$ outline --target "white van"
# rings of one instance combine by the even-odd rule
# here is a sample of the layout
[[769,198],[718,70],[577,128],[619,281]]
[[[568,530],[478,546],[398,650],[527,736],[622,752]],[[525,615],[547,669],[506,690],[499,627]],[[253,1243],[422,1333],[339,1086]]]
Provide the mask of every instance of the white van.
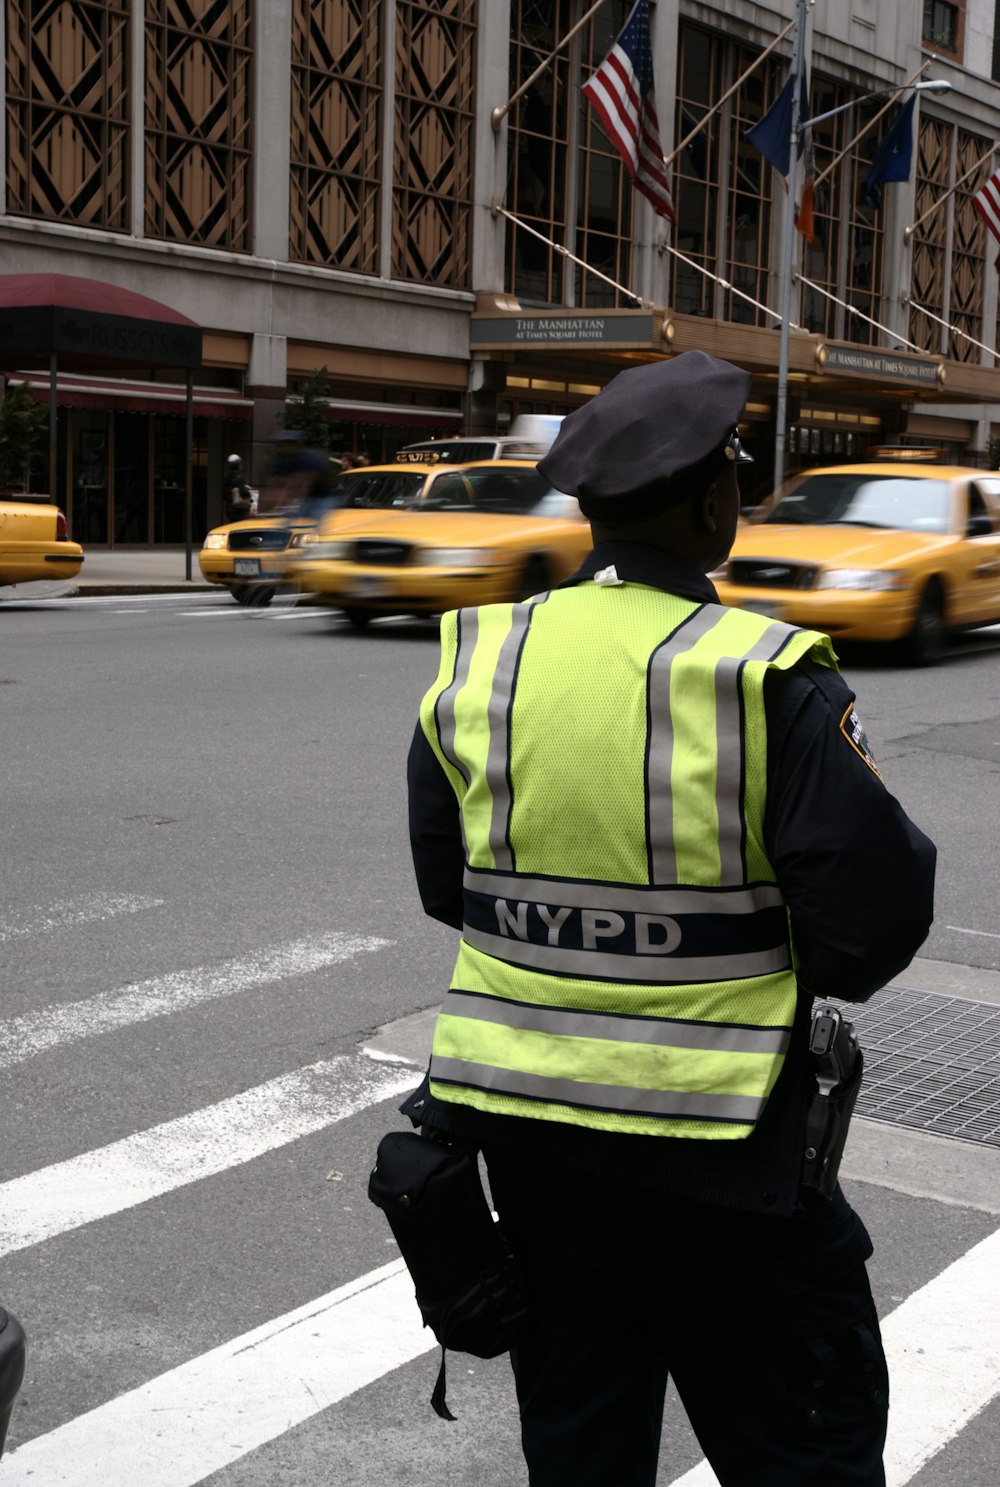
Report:
[[429,440],[404,446],[394,455],[394,463],[461,463],[497,459],[520,459],[535,461],[542,458],[552,446],[562,420],[562,415],[520,415],[512,424],[509,434],[501,436],[457,436]]

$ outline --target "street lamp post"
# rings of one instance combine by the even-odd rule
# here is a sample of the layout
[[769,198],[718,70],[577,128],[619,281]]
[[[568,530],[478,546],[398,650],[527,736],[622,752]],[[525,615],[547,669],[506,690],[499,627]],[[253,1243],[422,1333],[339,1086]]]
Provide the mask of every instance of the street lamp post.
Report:
[[780,308],[780,339],[774,462],[774,488],[779,489],[784,479],[787,412],[790,317],[795,237],[795,182],[799,143],[806,129],[810,128],[871,99],[903,91],[929,91],[939,93],[949,91],[952,85],[946,80],[926,80],[906,84],[901,88],[884,88],[867,93],[807,120],[800,120],[801,105],[800,90],[805,39],[805,14],[808,0],[797,0],[797,15],[793,54],[794,83],[790,140],[789,185],[786,197]]

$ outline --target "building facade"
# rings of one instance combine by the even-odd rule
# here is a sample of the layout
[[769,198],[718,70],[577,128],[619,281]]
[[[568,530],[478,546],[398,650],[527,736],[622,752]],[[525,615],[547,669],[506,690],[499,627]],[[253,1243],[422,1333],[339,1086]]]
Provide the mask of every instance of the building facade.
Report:
[[[789,36],[754,66],[792,19],[795,4],[661,0],[650,6],[660,135],[670,166],[676,227],[637,194],[580,90],[625,23],[627,0],[586,0],[5,0],[3,147],[0,218],[4,274],[69,274],[143,294],[198,323],[204,338],[194,393],[194,537],[219,520],[225,456],[237,451],[259,481],[287,398],[319,371],[327,378],[334,445],[380,459],[428,433],[502,431],[519,412],[567,412],[633,361],[699,346],[753,372],[747,430],[766,486],[775,432],[785,189],[779,176],[746,139],[789,75]],[[954,458],[983,463],[999,414],[997,250],[971,200],[993,168],[992,144],[1000,135],[999,59],[995,0],[853,0],[849,8],[821,0],[809,15],[810,117],[853,104],[813,130],[817,173],[814,241],[796,240],[786,448],[789,466],[857,457],[886,442],[946,449]],[[60,500],[75,537],[92,546],[183,542],[184,390],[174,374],[152,365],[127,376],[59,372],[56,470],[41,467],[33,484]],[[918,95],[911,179],[883,186],[879,206],[865,203],[864,178],[894,111],[889,91],[928,76],[950,81],[951,93]],[[41,364],[2,368],[45,400],[49,371]]]

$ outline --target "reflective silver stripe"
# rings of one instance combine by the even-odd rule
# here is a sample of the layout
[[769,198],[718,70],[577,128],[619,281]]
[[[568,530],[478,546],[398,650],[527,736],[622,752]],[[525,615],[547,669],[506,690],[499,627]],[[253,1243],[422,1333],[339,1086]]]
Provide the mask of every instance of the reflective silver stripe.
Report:
[[512,608],[511,626],[500,648],[487,709],[489,736],[485,773],[492,800],[489,842],[495,865],[501,869],[512,870],[514,860],[506,837],[512,802],[508,772],[509,750],[509,710],[518,655],[523,637],[529,625],[533,605],[516,603]]
[[716,791],[718,818],[718,838],[722,885],[744,882],[746,876],[743,849],[745,782],[743,778],[743,750],[744,730],[740,715],[741,686],[740,682],[741,668],[745,663],[769,660],[792,632],[792,627],[780,622],[771,622],[749,651],[741,658],[722,658],[716,667],[715,680],[717,732],[717,772]]
[[513,937],[488,934],[465,924],[462,935],[467,944],[493,958],[543,971],[585,979],[594,978],[624,982],[693,983],[746,979],[790,969],[790,948],[783,943],[766,950],[749,953],[739,952],[729,956],[680,958],[675,956],[614,954],[536,944]]
[[510,1095],[613,1112],[640,1114],[665,1119],[702,1119],[754,1124],[766,1104],[763,1097],[744,1096],[684,1091],[664,1091],[550,1078],[521,1071],[496,1068],[456,1059],[432,1056],[429,1071],[430,1078],[494,1092],[499,1095]]
[[790,1040],[790,1028],[759,1028],[636,1016],[609,1015],[586,1011],[539,1007],[494,997],[468,994],[453,989],[448,994],[441,1009],[442,1015],[470,1019],[530,1032],[666,1047],[672,1047],[724,1053],[785,1054]]
[[676,879],[676,861],[673,837],[672,795],[670,781],[674,738],[670,702],[670,671],[675,658],[691,648],[715,626],[720,616],[719,606],[707,604],[692,615],[652,656],[649,667],[648,690],[650,715],[647,772],[647,791],[649,807],[648,829],[652,878],[655,883],[673,883]]
[[464,875],[464,888],[471,892],[554,907],[590,908],[598,911],[619,910],[675,916],[690,914],[748,914],[784,903],[777,884],[760,884],[750,888],[706,889],[687,888],[649,889],[642,885],[620,886],[576,880],[553,880],[475,871],[467,868]]
[[467,782],[469,777],[468,769],[461,764],[456,751],[456,725],[455,706],[457,694],[467,682],[473,654],[477,643],[479,622],[477,609],[459,611],[457,622],[455,673],[451,682],[439,695],[435,709],[439,743],[445,757]]

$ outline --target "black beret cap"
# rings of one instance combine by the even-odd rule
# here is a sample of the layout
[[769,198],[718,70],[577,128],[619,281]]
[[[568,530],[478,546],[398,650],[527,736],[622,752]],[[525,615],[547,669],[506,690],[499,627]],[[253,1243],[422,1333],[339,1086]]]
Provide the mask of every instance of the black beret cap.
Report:
[[538,470],[557,489],[576,496],[585,515],[609,523],[634,522],[701,492],[731,459],[746,461],[750,456],[727,449],[745,405],[751,382],[749,372],[697,350],[623,371],[589,402],[567,416],[551,449],[539,463]]

